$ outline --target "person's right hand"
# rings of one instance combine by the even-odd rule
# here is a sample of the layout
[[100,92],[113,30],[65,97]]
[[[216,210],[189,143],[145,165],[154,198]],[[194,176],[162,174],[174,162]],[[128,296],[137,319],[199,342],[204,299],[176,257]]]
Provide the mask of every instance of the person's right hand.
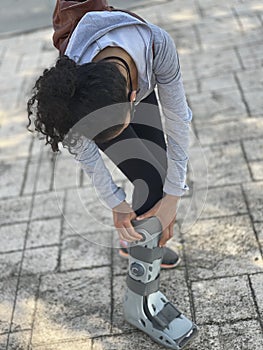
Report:
[[140,234],[135,231],[133,225],[132,227],[131,220],[132,220],[136,218],[136,214],[130,206],[126,201],[123,201],[117,206],[112,209],[113,213],[113,218],[114,224],[119,234],[120,239],[130,242],[141,240],[143,238]]

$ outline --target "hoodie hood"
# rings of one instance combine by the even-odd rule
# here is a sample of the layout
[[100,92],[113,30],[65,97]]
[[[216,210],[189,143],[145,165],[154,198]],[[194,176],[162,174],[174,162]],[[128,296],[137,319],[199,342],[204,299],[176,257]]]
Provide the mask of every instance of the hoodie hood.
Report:
[[86,54],[89,47],[100,38],[112,31],[118,28],[133,26],[139,26],[138,29],[142,29],[148,31],[146,46],[146,55],[145,59],[147,63],[146,71],[148,83],[144,82],[143,86],[140,86],[141,91],[137,98],[140,100],[151,90],[152,82],[153,52],[152,45],[153,47],[153,36],[150,27],[147,22],[143,22],[136,18],[126,13],[119,11],[106,12],[100,11],[95,11],[91,13],[88,13],[80,20],[71,37],[65,53],[68,56],[78,64],[83,64],[89,62],[86,57]]

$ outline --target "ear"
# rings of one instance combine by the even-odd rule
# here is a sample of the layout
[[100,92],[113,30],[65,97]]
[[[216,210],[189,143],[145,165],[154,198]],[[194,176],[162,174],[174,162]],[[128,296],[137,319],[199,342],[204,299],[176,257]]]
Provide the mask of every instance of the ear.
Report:
[[130,97],[130,101],[133,102],[135,102],[137,93],[136,90],[133,90],[131,93]]

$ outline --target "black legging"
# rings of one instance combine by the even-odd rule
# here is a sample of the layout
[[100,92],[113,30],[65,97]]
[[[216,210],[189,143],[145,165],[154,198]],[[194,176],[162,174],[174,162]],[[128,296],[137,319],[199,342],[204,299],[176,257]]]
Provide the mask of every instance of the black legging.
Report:
[[[138,216],[144,213],[153,207],[155,203],[163,197],[163,185],[167,170],[166,145],[157,101],[154,91],[148,97],[143,100],[136,108],[134,119],[124,131],[117,137],[105,143],[97,143],[98,147],[108,156],[134,185],[134,189],[132,201],[132,207]],[[152,106],[146,105],[151,104]]]

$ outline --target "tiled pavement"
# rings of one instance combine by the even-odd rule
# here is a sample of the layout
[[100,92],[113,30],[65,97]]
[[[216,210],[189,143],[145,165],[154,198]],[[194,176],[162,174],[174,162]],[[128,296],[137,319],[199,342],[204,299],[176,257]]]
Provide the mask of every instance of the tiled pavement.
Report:
[[[182,265],[175,270],[162,272],[161,287],[164,293],[200,326],[200,335],[189,349],[210,350],[257,350],[263,348],[262,332],[263,328],[263,159],[263,4],[261,0],[233,0],[221,2],[214,0],[146,0],[134,6],[140,15],[166,29],[174,38],[179,52],[187,96],[194,115],[193,130],[201,143],[206,162],[199,157],[201,151],[196,140],[191,144],[189,177],[190,193],[182,201],[179,210],[175,237],[170,244],[176,248],[182,257]],[[112,225],[111,213],[97,203],[92,188],[75,163],[65,152],[56,159],[40,142],[25,130],[26,121],[25,104],[34,80],[47,66],[53,65],[57,55],[51,44],[51,28],[29,34],[0,39],[0,172],[1,176],[0,207],[0,349],[81,350],[162,349],[147,337],[124,322],[122,314],[122,301],[127,263],[118,257],[117,250],[108,248],[117,237]],[[130,193],[131,187],[120,173],[114,170],[114,178]],[[209,188],[206,194],[206,181]]]

